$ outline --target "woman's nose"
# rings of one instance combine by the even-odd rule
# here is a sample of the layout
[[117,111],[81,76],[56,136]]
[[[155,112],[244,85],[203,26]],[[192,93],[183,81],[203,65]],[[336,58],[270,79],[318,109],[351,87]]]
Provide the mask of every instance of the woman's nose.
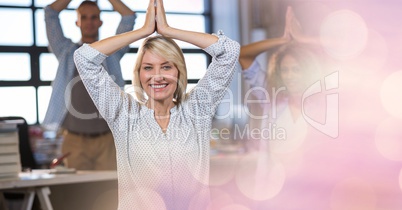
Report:
[[164,79],[163,75],[159,73],[160,74],[155,74],[154,77],[155,82],[156,81],[160,81],[164,80]]

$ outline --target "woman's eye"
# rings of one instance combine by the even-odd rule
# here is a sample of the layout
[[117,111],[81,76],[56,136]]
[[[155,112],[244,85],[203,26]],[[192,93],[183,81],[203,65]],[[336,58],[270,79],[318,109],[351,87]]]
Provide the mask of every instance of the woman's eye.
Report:
[[146,66],[142,68],[145,70],[151,70],[153,68],[150,66]]
[[163,66],[162,68],[165,70],[167,70],[171,69],[171,66]]

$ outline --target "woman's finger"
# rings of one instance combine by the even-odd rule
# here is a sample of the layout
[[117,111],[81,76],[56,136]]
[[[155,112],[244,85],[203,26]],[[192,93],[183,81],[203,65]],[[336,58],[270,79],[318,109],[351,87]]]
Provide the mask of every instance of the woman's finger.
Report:
[[165,17],[165,13],[163,5],[163,1],[161,0],[155,0],[156,2],[156,6],[157,20],[160,21],[164,21]]
[[145,28],[146,28],[148,32],[148,29],[150,34],[154,32],[155,30],[155,8],[154,4],[155,0],[150,0],[149,3],[146,14],[145,18],[144,27]]
[[165,8],[164,10],[163,0],[156,0],[157,4],[156,9],[156,13],[157,31],[158,33],[163,34],[165,29],[169,27],[166,19]]

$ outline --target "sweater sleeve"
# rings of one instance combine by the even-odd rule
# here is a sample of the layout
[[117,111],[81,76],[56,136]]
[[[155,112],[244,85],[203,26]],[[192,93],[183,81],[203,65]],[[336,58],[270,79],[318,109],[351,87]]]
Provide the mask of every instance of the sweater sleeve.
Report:
[[85,44],[74,52],[74,60],[84,85],[97,108],[102,116],[106,121],[112,130],[128,129],[126,128],[118,128],[115,126],[126,126],[126,123],[113,123],[116,122],[124,122],[133,117],[136,119],[140,104],[136,102],[132,96],[122,90],[113,80],[101,64],[107,56],[86,44]]
[[193,117],[200,118],[210,118],[214,116],[217,107],[226,93],[231,82],[232,81],[240,51],[240,44],[227,37],[220,31],[217,35],[219,40],[203,50],[212,56],[212,60],[204,76],[198,83],[196,87],[189,93],[188,100],[190,112]]
[[[136,18],[137,18],[137,15],[135,14],[132,15],[124,16],[121,17],[121,20],[116,31],[116,34],[121,34],[133,30]],[[120,59],[124,56],[125,53],[129,51],[129,46],[127,46],[114,53],[118,56],[119,60]]]
[[51,8],[49,5],[44,8],[45,18],[46,33],[49,45],[48,47],[51,52],[55,54],[55,55],[59,60],[68,50],[65,49],[67,49],[71,48],[74,44],[71,39],[65,37],[62,27],[60,22],[59,13]]
[[263,70],[260,65],[255,59],[252,64],[249,68],[242,71],[242,77],[244,81],[245,89],[245,97],[247,98],[252,95],[253,96],[258,100],[267,100],[267,96],[269,95],[268,91],[266,89],[267,82],[267,78],[266,71]]

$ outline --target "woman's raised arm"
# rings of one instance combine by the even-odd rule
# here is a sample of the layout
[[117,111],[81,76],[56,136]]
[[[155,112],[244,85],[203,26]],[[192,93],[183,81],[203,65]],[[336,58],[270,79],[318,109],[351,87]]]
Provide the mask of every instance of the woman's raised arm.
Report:
[[155,32],[155,11],[154,0],[149,0],[149,4],[147,10],[146,17],[144,25],[140,28],[136,30],[117,35],[95,42],[89,45],[105,55],[110,55],[122,48],[138,40],[146,37],[150,35]]
[[169,26],[166,19],[166,16],[163,4],[163,0],[156,0],[156,18],[157,32],[162,35],[168,37],[186,42],[194,45],[200,48],[204,49],[209,46],[218,41],[218,37],[214,36],[215,35],[199,32],[197,32],[185,30],[174,28]]

